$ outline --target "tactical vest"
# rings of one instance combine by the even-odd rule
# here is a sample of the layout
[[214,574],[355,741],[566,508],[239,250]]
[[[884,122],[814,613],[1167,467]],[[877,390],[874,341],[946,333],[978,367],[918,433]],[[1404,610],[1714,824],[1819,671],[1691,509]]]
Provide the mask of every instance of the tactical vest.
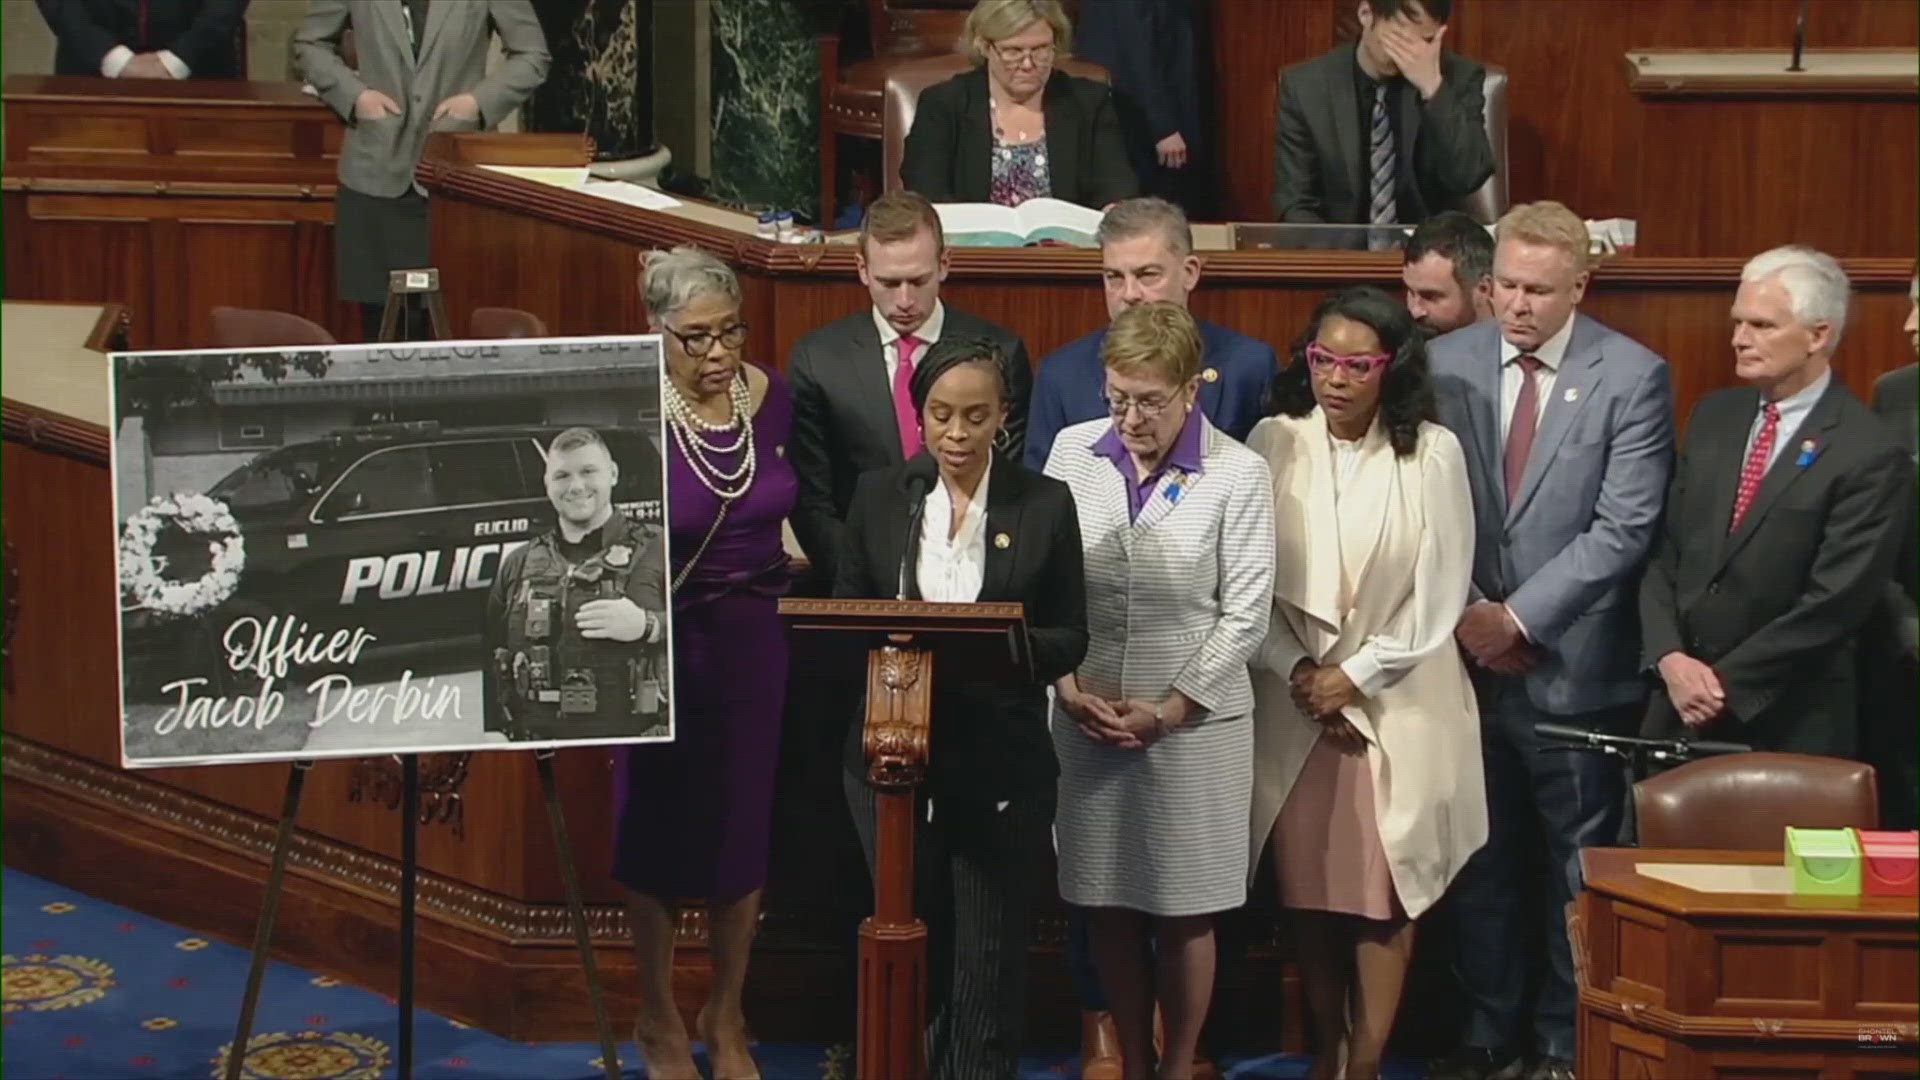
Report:
[[614,543],[583,562],[571,565],[561,554],[551,532],[529,542],[506,615],[506,647],[495,651],[496,673],[508,707],[510,736],[517,739],[589,738],[639,734],[664,717],[659,668],[664,660],[665,644],[583,638],[576,623],[580,607],[591,601],[626,597],[629,579],[640,559],[631,530],[617,526],[603,534]]

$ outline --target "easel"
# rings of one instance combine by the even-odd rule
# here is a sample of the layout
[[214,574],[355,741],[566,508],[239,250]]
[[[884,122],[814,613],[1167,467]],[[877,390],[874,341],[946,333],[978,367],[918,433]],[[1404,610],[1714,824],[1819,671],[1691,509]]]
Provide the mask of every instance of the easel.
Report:
[[[420,787],[417,755],[398,755],[402,768],[400,914],[399,1027],[396,1074],[402,1080],[412,1080],[414,1059],[414,1005]],[[270,948],[272,931],[284,882],[292,835],[306,776],[314,762],[296,759],[290,771],[259,920],[254,937],[251,962],[235,1035],[225,1063],[225,1080],[241,1080]],[[619,1080],[621,1073],[588,928],[584,904],[558,791],[552,748],[534,752],[567,899],[575,943],[581,957],[601,1051],[601,1061],[608,1080]],[[433,339],[445,339],[449,327],[436,268],[393,271],[379,337],[382,342],[400,341],[403,309],[409,309],[408,296],[423,297]]]

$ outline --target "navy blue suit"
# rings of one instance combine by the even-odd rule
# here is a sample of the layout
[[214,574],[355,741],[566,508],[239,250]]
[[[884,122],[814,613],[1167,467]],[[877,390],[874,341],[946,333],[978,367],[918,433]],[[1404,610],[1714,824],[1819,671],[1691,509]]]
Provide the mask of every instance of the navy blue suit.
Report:
[[[1026,429],[1025,464],[1035,471],[1043,470],[1055,438],[1063,427],[1109,415],[1105,394],[1104,370],[1100,354],[1107,329],[1103,328],[1058,349],[1043,360],[1036,377]],[[1228,435],[1242,442],[1265,413],[1267,395],[1279,365],[1274,349],[1266,343],[1209,322],[1198,321],[1203,343],[1200,407],[1211,422]]]

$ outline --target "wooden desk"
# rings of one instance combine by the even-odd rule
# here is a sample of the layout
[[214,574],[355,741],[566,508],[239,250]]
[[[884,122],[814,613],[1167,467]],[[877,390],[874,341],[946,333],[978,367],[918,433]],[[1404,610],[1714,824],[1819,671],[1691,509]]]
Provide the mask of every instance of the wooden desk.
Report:
[[342,122],[294,83],[110,80],[63,76],[8,76],[4,82],[5,154],[0,166],[0,205],[4,206],[6,290],[9,299],[123,302],[130,310],[132,339],[139,348],[185,348],[210,343],[210,308],[220,304],[290,311],[332,328],[337,335],[358,334],[357,315],[333,301],[333,196]]
[[[706,208],[646,211],[483,169],[468,137],[442,135],[429,144],[421,175],[432,194],[434,253],[454,319],[478,306],[511,306],[533,311],[557,334],[631,333],[646,324],[637,286],[637,257],[644,249],[698,244],[732,264],[742,279],[744,314],[754,329],[747,355],[758,364],[781,368],[801,335],[869,303],[857,277],[851,244],[792,245],[760,241],[748,216],[717,217]],[[1677,415],[1684,420],[1702,393],[1734,383],[1727,314],[1747,252],[1715,258],[1621,257],[1607,260],[1597,273],[1582,310],[1653,347],[1673,363]],[[1065,248],[954,248],[943,298],[957,306],[1021,333],[1033,361],[1107,321],[1097,251]],[[1191,304],[1196,315],[1270,342],[1284,352],[1321,298],[1331,289],[1364,282],[1400,289],[1398,253],[1203,250],[1204,272]],[[1913,359],[1899,328],[1907,312],[1911,253],[1896,258],[1842,259],[1857,288],[1853,319],[1836,365],[1854,391],[1866,399],[1878,374]]]
[[1766,853],[1635,849],[1589,849],[1581,855],[1585,879],[1573,933],[1579,991],[1579,1076],[1634,1078],[1806,1077],[1810,1080],[1913,1077],[1920,1063],[1920,909],[1913,898],[1818,898],[1776,894],[1703,892],[1644,875],[1639,867],[1655,863],[1778,867],[1780,858]]
[[1637,199],[1638,249],[1650,255],[1751,255],[1756,244],[1807,243],[1840,256],[1913,257],[1920,224],[1911,180],[1920,166],[1920,55],[1911,50],[1807,50],[1802,72],[1789,72],[1790,54],[1787,50],[1717,49],[1672,50],[1634,49],[1625,57],[1628,86],[1641,99],[1641,168]]

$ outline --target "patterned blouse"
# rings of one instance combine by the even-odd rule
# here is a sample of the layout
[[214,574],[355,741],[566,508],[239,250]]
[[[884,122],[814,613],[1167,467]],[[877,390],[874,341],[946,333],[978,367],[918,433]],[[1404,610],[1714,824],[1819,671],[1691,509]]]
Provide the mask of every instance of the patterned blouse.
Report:
[[991,175],[991,202],[1006,206],[1016,206],[1029,199],[1050,196],[1050,175],[1045,138],[1018,144],[1004,143],[996,131],[992,152]]

